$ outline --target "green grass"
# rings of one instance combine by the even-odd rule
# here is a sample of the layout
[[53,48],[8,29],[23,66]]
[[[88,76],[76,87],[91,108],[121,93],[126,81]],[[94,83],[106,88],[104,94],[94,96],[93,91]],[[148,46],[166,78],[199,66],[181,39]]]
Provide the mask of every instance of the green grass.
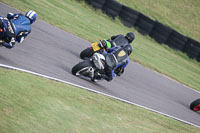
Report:
[[169,48],[165,45],[161,45],[157,43],[149,37],[140,35],[134,28],[130,29],[126,27],[121,23],[119,19],[113,20],[105,15],[99,10],[94,13],[94,10],[84,3],[80,3],[75,0],[63,0],[59,1],[53,0],[36,0],[32,1],[26,0],[9,0],[0,0],[1,1],[11,6],[16,7],[20,10],[25,12],[31,9],[35,10],[38,14],[39,18],[43,20],[64,30],[81,37],[90,41],[95,41],[99,39],[99,37],[103,38],[109,38],[113,35],[120,34],[125,34],[130,31],[135,32],[136,38],[133,44],[134,50],[133,54],[131,55],[131,59],[143,65],[166,75],[184,84],[196,89],[196,90],[200,90],[200,63],[194,60],[189,59],[186,55],[180,52],[177,52]]
[[[138,107],[123,103],[119,101],[64,84],[41,78],[24,73],[0,68],[0,132],[74,132],[145,132],[199,132],[199,128],[194,127],[149,111]],[[92,9],[83,3],[79,3],[74,0],[62,0],[58,1],[54,0],[36,0],[32,1],[26,0],[0,0],[2,2],[6,3],[11,6],[15,7],[24,12],[30,9],[34,9],[38,14],[40,19],[47,21],[49,23],[83,38],[92,41],[96,41],[99,37],[104,38],[108,38],[113,35],[118,34],[124,34],[130,31],[134,31],[136,34],[136,40],[134,44],[135,51],[131,58],[145,66],[146,66],[170,76],[178,80],[199,90],[200,81],[198,81],[200,73],[200,63],[190,59],[185,55],[179,52],[174,51],[163,45],[160,45],[148,37],[144,37],[137,33],[135,29],[129,29],[123,26],[118,19],[114,20],[114,21],[99,11],[96,12]]]
[[157,20],[164,24],[169,26],[178,31],[184,35],[188,36],[200,42],[200,14],[199,16],[200,8],[200,1],[198,0],[189,0],[191,1],[185,0],[115,0],[134,9],[138,11],[139,11],[155,20]]
[[64,132],[75,133],[83,132],[88,133],[100,133],[105,132],[112,133],[122,132],[126,133],[139,132],[171,132],[175,133],[193,132],[199,132],[200,129],[183,123],[136,106],[131,105],[94,93],[65,84],[34,76],[26,73],[0,68],[0,133],[14,132],[39,133],[51,132],[56,133]]

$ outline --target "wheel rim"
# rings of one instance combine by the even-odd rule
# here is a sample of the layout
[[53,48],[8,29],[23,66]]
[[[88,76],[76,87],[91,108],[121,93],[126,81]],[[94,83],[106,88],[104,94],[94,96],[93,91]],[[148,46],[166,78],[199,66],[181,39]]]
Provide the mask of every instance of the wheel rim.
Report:
[[[76,76],[80,76],[80,75],[83,75],[84,76],[83,74],[80,74],[85,71],[86,72],[89,73],[89,69],[90,67],[85,67],[85,68],[83,68],[80,70],[76,72]],[[85,70],[86,70],[86,71]]]

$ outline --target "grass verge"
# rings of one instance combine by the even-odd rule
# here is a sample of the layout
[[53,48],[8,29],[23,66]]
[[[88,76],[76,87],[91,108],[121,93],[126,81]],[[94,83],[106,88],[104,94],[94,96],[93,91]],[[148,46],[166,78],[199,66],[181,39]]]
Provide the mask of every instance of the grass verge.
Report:
[[108,132],[115,132],[113,133],[122,132],[163,132],[199,132],[199,128],[194,127],[175,120],[152,112],[139,107],[130,105],[104,96],[81,89],[62,83],[53,81],[35,76],[22,72],[0,68],[0,119],[0,133],[9,132],[43,132],[41,133],[50,132],[93,132],[97,133]]

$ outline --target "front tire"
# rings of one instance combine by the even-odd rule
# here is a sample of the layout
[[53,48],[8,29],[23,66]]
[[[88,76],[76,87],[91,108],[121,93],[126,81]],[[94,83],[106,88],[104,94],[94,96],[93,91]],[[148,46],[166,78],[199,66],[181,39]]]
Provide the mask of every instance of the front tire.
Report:
[[[89,60],[85,60],[75,65],[72,69],[72,74],[78,76],[79,75],[88,76],[89,76],[89,73],[87,72],[89,68],[91,68],[93,66]],[[85,75],[84,74],[85,71]]]
[[194,111],[200,111],[200,98],[198,99],[197,99],[190,104],[190,109]]
[[94,53],[93,49],[91,48],[93,47],[90,47],[84,50],[80,53],[80,58],[83,59],[90,58]]

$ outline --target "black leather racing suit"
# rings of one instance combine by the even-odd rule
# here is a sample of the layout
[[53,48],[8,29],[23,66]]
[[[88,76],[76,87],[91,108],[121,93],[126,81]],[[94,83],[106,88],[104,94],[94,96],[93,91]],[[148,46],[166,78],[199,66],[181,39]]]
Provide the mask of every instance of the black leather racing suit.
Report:
[[111,42],[111,47],[119,46],[122,47],[128,44],[129,44],[129,43],[126,37],[125,36],[120,34],[120,35],[113,36],[110,38],[112,39],[107,41]]
[[128,54],[124,51],[123,47],[117,46],[110,49],[111,50],[109,54],[108,52],[105,56],[106,57],[105,70],[104,68],[105,75],[102,75],[105,80],[110,81],[112,80],[115,75],[114,72],[115,69],[122,67],[123,69],[127,66],[129,62],[129,58]]

